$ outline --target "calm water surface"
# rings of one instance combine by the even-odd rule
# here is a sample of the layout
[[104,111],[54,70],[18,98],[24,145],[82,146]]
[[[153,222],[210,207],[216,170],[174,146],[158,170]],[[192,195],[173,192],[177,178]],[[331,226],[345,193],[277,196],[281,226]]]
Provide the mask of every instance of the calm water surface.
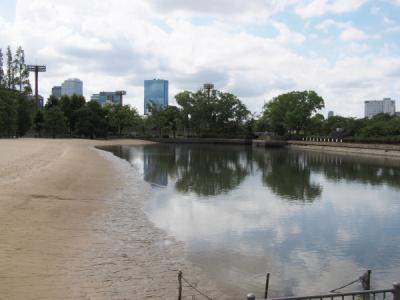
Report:
[[[372,288],[390,288],[392,282],[400,280],[400,162],[371,157],[366,158],[322,153],[285,150],[266,150],[240,146],[190,145],[147,145],[143,146],[119,146],[106,149],[127,160],[141,172],[143,183],[152,186],[152,194],[145,208],[151,221],[168,233],[185,242],[188,259],[202,268],[209,278],[216,281],[221,289],[234,298],[243,299],[243,295],[251,291],[262,297],[266,272],[271,273],[270,286],[270,296],[298,295],[319,292],[326,292],[358,277],[367,269],[372,269]],[[361,289],[360,285],[355,284],[350,289]]]

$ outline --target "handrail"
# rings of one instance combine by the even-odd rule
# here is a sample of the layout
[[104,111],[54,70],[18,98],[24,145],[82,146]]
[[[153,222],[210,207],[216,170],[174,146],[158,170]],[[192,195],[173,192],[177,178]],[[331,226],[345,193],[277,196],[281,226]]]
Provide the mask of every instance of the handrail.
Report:
[[293,300],[314,299],[328,298],[337,297],[347,296],[360,295],[366,294],[381,293],[387,293],[389,292],[394,293],[394,288],[390,288],[392,289],[369,290],[365,291],[356,291],[340,293],[332,293],[316,295],[308,296],[293,296],[287,297],[269,298],[269,300]]
[[[393,293],[393,300],[400,300],[400,283],[394,283],[393,288],[385,289],[369,290],[357,291],[338,293],[331,293],[315,295],[303,296],[278,297],[276,298],[268,298],[268,300],[295,300],[316,299],[320,299],[329,298],[333,300],[333,298],[341,297],[343,300],[345,296],[353,296],[353,300],[354,300],[354,296],[361,295],[368,295],[373,294],[375,300],[375,294],[380,294]],[[247,294],[247,300],[257,300],[254,294]]]

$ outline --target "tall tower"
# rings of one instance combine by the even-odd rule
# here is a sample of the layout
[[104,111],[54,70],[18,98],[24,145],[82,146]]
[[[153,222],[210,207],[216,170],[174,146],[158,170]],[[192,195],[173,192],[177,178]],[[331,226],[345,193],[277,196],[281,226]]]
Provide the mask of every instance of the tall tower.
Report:
[[149,105],[153,105],[159,108],[168,106],[168,80],[158,79],[151,80],[144,80],[144,114],[148,114],[149,110],[148,109]]
[[35,74],[35,98],[36,108],[40,107],[39,106],[39,102],[38,87],[38,73],[41,72],[46,72],[46,66],[42,65],[28,65],[28,71],[30,72],[34,72]]

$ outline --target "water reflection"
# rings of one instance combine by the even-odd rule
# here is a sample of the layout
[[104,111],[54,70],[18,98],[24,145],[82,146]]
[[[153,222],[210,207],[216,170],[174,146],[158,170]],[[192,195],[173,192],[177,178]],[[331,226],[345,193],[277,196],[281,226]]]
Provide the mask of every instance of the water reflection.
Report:
[[290,200],[311,202],[322,194],[322,186],[316,183],[311,180],[311,170],[308,164],[309,158],[307,154],[299,155],[298,153],[279,150],[266,151],[261,149],[254,149],[254,159],[261,171],[263,183],[271,189],[274,193],[283,198]]
[[370,159],[312,152],[277,150],[269,151],[240,147],[150,145],[138,147],[116,147],[113,152],[126,159],[143,172],[144,180],[165,188],[155,190],[146,208],[149,217],[156,225],[185,242],[189,259],[198,265],[234,299],[242,299],[246,292],[251,291],[262,294],[265,272],[271,272],[271,296],[325,292],[353,279],[370,267],[373,271],[373,287],[386,288],[400,277],[400,229],[399,163],[386,160]]

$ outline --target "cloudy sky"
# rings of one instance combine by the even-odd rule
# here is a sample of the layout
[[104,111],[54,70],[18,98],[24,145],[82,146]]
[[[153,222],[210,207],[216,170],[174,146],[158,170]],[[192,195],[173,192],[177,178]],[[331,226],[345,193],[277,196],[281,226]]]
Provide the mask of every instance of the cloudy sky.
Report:
[[100,0],[0,0],[0,47],[4,50],[7,45],[24,47],[28,63],[46,64],[48,72],[41,74],[40,93],[47,97],[53,85],[58,85],[66,78],[77,77],[83,80],[85,97],[103,90],[127,90],[126,102],[135,106],[141,113],[143,109],[143,79],[167,78],[170,83],[170,103],[174,103],[174,96],[178,91],[199,89],[204,82],[213,82],[218,89],[235,93],[254,112],[260,112],[263,104],[275,96],[287,91],[313,89],[325,98],[326,109],[345,116],[363,116],[363,100],[389,97],[400,100],[400,0]]

